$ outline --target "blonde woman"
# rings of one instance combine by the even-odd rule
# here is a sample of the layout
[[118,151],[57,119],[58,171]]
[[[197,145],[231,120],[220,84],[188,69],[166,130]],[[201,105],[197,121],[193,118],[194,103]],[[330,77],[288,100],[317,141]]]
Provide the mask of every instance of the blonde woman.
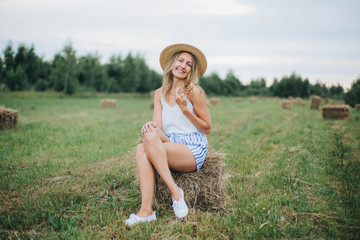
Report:
[[125,222],[130,226],[134,224],[156,220],[156,215],[152,208],[154,192],[154,169],[157,171],[167,186],[172,196],[173,205],[172,206],[176,216],[183,219],[188,213],[188,208],[184,199],[184,192],[176,184],[171,174],[170,170],[186,172],[197,171],[202,167],[208,150],[207,135],[211,130],[211,118],[205,100],[205,93],[198,84],[198,79],[206,72],[207,64],[205,55],[197,48],[187,44],[174,44],[165,48],[160,55],[160,65],[164,71],[162,87],[155,91],[153,121],[147,122],[141,129],[143,136],[143,142],[136,147],[136,162],[140,185],[141,197],[141,206],[137,214],[132,214]]

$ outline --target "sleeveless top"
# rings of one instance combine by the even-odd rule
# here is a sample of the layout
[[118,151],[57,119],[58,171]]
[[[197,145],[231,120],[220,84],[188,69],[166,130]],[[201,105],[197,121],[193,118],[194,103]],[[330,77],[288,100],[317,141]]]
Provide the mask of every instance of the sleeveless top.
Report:
[[[185,133],[200,132],[183,113],[177,103],[173,106],[168,105],[166,101],[163,97],[161,97],[161,101],[163,109],[162,110],[162,129],[165,134],[174,133]],[[191,112],[195,114],[194,111],[192,103],[188,100],[186,96],[185,97],[187,102],[187,106],[190,111]]]

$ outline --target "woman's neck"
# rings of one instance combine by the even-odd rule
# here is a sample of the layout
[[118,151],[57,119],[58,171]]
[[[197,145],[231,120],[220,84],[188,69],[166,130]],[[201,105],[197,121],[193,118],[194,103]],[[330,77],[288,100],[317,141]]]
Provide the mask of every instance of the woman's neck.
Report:
[[180,87],[181,89],[184,88],[185,83],[184,80],[180,80],[175,78],[174,79],[172,87],[174,89],[176,89]]

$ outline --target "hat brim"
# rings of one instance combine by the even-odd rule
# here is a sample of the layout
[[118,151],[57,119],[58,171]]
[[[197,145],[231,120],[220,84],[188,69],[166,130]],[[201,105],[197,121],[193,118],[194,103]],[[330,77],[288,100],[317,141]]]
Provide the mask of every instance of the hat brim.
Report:
[[173,55],[179,52],[189,52],[193,54],[196,59],[198,65],[199,71],[200,76],[203,76],[206,71],[207,67],[207,61],[205,55],[197,48],[193,46],[186,44],[174,44],[167,47],[161,52],[160,57],[160,64],[162,69],[164,70],[166,66],[166,65]]

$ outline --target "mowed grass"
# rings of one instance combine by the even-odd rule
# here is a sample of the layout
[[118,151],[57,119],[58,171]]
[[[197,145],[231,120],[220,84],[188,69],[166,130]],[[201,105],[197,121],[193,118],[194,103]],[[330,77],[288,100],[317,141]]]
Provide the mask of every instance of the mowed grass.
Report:
[[153,117],[149,96],[111,95],[118,100],[116,108],[100,109],[100,98],[106,96],[76,97],[62,97],[57,94],[10,93],[0,95],[0,105],[19,110],[20,118],[16,129],[0,131],[0,239],[49,239],[56,238],[73,239],[202,239],[315,238],[360,239],[360,112],[352,109],[350,120],[322,120],[321,110],[310,110],[308,99],[305,107],[294,106],[292,111],[281,109],[278,99],[236,102],[231,98],[221,98],[221,104],[210,107],[213,129],[208,137],[211,147],[227,154],[225,171],[227,178],[224,186],[227,194],[223,210],[218,212],[191,209],[188,217],[183,220],[176,219],[171,208],[156,208],[158,221],[127,228],[123,222],[130,214],[139,210],[140,196],[133,156],[142,125]]

